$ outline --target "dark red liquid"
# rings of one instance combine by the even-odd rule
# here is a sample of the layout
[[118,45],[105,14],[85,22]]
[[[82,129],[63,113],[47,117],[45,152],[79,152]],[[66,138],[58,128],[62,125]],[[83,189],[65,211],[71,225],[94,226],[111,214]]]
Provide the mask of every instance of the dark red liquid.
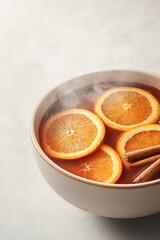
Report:
[[[63,110],[71,108],[84,108],[89,110],[93,112],[93,109],[95,101],[102,92],[109,88],[117,86],[132,86],[140,88],[145,90],[151,93],[160,103],[160,89],[150,86],[138,83],[113,83],[115,82],[109,83],[100,83],[95,86],[91,85],[77,90],[70,94],[66,95],[65,95],[57,100],[48,110],[42,120],[40,128],[43,125],[44,121],[54,114]],[[133,179],[135,179],[144,169],[148,167],[148,165],[144,165],[142,166],[133,167],[128,169],[126,169],[124,165],[123,167],[123,171],[121,176],[117,182],[118,183],[122,184],[133,183]],[[106,126],[106,135],[107,135],[106,139],[104,143],[105,143],[110,146],[116,150],[116,145],[117,141],[119,138],[121,136],[122,132],[112,129]],[[53,160],[55,163],[60,165],[61,161],[57,160]],[[155,179],[160,178],[160,174],[153,178]],[[160,123],[160,117],[157,122],[158,123]]]

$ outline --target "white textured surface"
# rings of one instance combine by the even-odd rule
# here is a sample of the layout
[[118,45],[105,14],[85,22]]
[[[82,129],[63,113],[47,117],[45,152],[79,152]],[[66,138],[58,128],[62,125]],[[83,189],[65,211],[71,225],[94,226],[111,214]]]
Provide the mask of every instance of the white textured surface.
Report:
[[159,49],[160,35],[160,0],[137,0],[133,1],[125,0],[24,0],[0,0],[0,100],[1,104],[0,111],[0,131],[1,135],[0,146],[1,153],[0,164],[0,240],[48,240],[52,239],[57,240],[142,240],[158,240],[160,235],[160,214],[141,219],[127,220],[106,219],[86,213],[72,206],[59,197],[47,184],[42,177],[34,161],[30,147],[28,129],[28,125],[33,107],[40,95],[50,88],[72,77],[95,71],[118,68],[132,68],[156,72],[160,72],[160,53]]

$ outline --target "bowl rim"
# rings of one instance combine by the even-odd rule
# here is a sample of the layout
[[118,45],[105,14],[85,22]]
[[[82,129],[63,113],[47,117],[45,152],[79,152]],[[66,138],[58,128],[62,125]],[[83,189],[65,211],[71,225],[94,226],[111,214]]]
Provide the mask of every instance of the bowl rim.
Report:
[[[34,126],[35,116],[38,109],[40,105],[44,98],[54,90],[55,90],[60,87],[63,83],[62,83],[60,84],[55,86],[51,88],[43,94],[41,96],[35,105],[33,109],[31,119],[29,125],[29,132],[31,140],[32,143],[37,152],[44,161],[53,168],[62,174],[68,177],[85,184],[93,185],[99,187],[107,188],[128,189],[153,186],[154,185],[160,184],[160,179],[158,179],[142,183],[126,184],[115,184],[117,183],[112,184],[97,182],[93,180],[86,179],[71,173],[65,170],[52,161],[43,151],[36,137]],[[119,72],[117,71],[124,72],[130,72],[140,74],[146,74],[151,76],[158,77],[160,78],[160,76],[158,73],[154,73],[146,71],[135,70],[129,69],[114,69],[112,70],[108,70],[93,72],[78,76],[70,79],[64,82],[65,83],[67,83],[76,79],[80,77],[84,77],[88,75],[101,73],[110,72]]]

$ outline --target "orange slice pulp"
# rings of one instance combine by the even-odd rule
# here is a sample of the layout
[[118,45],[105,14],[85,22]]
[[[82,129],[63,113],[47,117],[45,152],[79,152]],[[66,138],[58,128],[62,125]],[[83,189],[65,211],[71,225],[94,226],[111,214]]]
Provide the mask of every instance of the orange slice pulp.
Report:
[[80,109],[69,109],[51,116],[44,124],[40,132],[40,141],[42,148],[47,155],[54,158],[65,159],[67,160],[80,158],[88,155],[97,149],[102,142],[104,138],[105,134],[105,127],[103,123],[98,116],[91,112],[84,109]]
[[94,108],[95,112],[103,121],[106,125],[110,127],[118,130],[125,131],[135,127],[152,123],[156,122],[160,114],[160,109],[158,100],[151,94],[146,91],[139,88],[131,87],[116,87],[108,90],[103,93],[97,100]]
[[108,146],[103,144],[96,152],[91,155],[87,157],[82,158],[76,161],[59,161],[57,160],[56,162],[59,166],[72,173],[81,177],[100,182],[109,183],[115,183],[118,179],[120,176],[122,172],[122,165],[121,160],[119,156],[115,150]]
[[160,144],[160,125],[156,124],[150,124],[148,125],[142,126],[131,129],[122,134],[117,143],[117,151],[119,154],[124,163],[126,164],[126,161],[124,157],[125,153],[131,152],[137,150],[153,146],[158,145]]

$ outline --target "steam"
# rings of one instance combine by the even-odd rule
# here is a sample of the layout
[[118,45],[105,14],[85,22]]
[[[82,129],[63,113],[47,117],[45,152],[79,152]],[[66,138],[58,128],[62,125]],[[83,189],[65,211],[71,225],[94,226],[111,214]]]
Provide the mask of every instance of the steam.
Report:
[[[71,108],[85,108],[91,111],[93,111],[93,107],[95,102],[99,95],[100,95],[108,88],[112,87],[114,85],[107,83],[100,83],[98,84],[90,85],[83,87],[81,87],[75,90],[71,90],[69,93],[65,94],[66,93],[61,91],[59,92],[58,93],[57,100],[54,105],[53,107],[56,111],[60,111]],[[72,86],[67,86],[71,89],[72,89]]]
[[107,72],[102,72],[90,74],[74,79],[61,85],[50,94],[50,97],[47,97],[45,103],[49,108],[46,113],[43,119],[45,119],[58,112],[71,108],[85,108],[91,111],[93,111],[94,104],[99,95],[100,95],[106,90],[113,87],[118,86],[135,86],[140,87],[144,83],[150,86],[151,82],[151,78],[148,74],[139,73],[128,71],[109,71]]

